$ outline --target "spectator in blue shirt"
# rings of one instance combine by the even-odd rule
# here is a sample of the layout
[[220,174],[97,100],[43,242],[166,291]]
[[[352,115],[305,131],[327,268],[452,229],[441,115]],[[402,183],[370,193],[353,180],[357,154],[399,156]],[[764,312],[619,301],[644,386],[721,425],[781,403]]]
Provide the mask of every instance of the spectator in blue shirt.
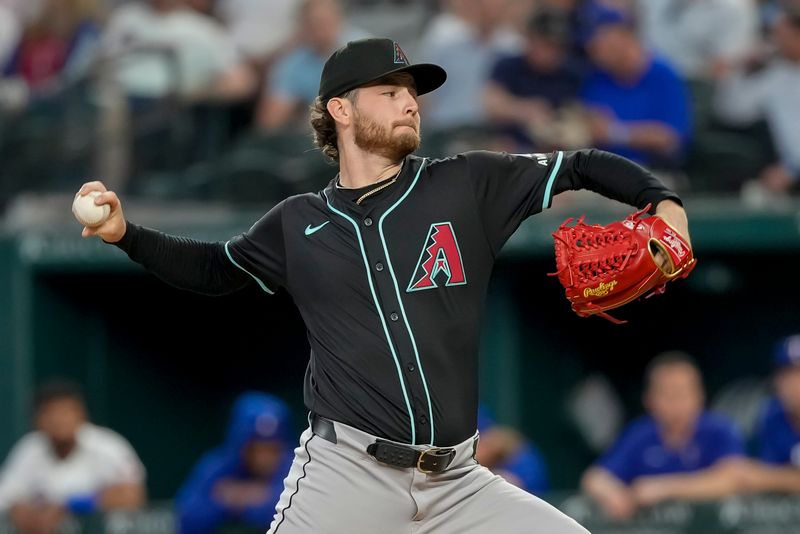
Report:
[[759,427],[760,457],[764,462],[775,465],[800,467],[800,334],[784,338],[777,346],[775,354],[775,380],[776,396],[770,399],[762,414]]
[[478,416],[478,429],[480,433],[480,438],[476,452],[476,458],[478,462],[509,482],[529,492],[540,496],[549,489],[549,483],[546,465],[538,449],[518,432],[510,427],[500,425],[495,421],[487,408],[481,405]]
[[318,93],[320,76],[325,62],[334,51],[351,40],[369,37],[367,33],[346,24],[344,12],[339,0],[304,0],[299,7],[298,35],[299,43],[278,60],[268,74],[267,88],[259,104],[258,115],[259,126],[267,130],[273,130],[290,125],[306,127],[308,106],[313,103]]
[[[773,492],[800,493],[800,333],[780,340],[774,352],[776,395],[768,400],[760,417],[758,435],[760,443],[759,459],[741,459],[727,464],[724,469],[717,470],[700,479],[688,481],[692,487],[706,490],[713,488],[717,498],[739,493]],[[670,483],[686,485],[687,481],[675,476]]]
[[296,439],[291,427],[291,414],[286,404],[273,396],[256,392],[247,392],[239,397],[234,405],[226,442],[202,457],[177,495],[178,531],[182,534],[196,534],[213,533],[226,523],[236,523],[266,529],[274,514],[276,504],[283,489],[283,481],[288,472],[293,457],[291,443]]
[[[552,10],[536,10],[528,20],[524,53],[502,58],[493,67],[484,96],[484,101],[488,118],[504,127],[515,143],[514,151],[550,150],[554,147],[542,143],[542,135],[534,132],[551,129],[558,108],[577,101],[582,81],[582,68],[569,56],[570,32],[570,22],[566,11]],[[557,144],[564,149],[563,142]]]
[[590,127],[593,144],[652,167],[670,169],[680,166],[692,130],[687,87],[674,69],[667,62],[648,54],[636,34],[631,17],[623,12],[600,8],[595,12],[594,26],[586,44],[589,56],[597,70],[588,78],[582,92],[583,102],[593,111]]
[[775,370],[774,380],[776,395],[769,399],[760,417],[758,435],[760,448],[758,461],[743,462],[729,477],[728,484],[733,485],[741,492],[771,492],[800,493],[800,333],[783,339],[778,343],[774,354]]
[[[630,423],[616,443],[584,474],[582,488],[601,505],[609,516],[620,519],[631,517],[639,505],[651,504],[666,499],[694,499],[713,498],[718,488],[697,487],[690,482],[693,477],[704,477],[706,472],[726,468],[725,464],[740,457],[744,448],[742,437],[732,421],[704,410],[704,393],[700,372],[689,356],[680,352],[667,352],[656,357],[649,365],[645,375],[646,387],[643,400],[648,415]],[[681,484],[673,482],[676,474],[680,475]]]

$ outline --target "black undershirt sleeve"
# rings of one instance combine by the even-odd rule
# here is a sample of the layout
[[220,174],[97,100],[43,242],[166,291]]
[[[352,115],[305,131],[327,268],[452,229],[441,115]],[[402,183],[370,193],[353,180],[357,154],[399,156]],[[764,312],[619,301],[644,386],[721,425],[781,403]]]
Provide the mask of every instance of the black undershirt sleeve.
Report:
[[127,230],[122,239],[114,245],[126,252],[129,257],[169,284],[176,287],[208,295],[223,295],[241,289],[251,282],[252,278],[233,264],[226,255],[223,242],[205,242],[187,238],[169,235],[158,231],[127,222]]
[[612,153],[596,149],[564,152],[564,161],[555,186],[555,194],[569,190],[588,189],[609,198],[643,209],[648,203],[653,204],[649,212],[654,214],[656,205],[662,200],[671,199],[681,204],[680,198],[649,171],[636,163]]

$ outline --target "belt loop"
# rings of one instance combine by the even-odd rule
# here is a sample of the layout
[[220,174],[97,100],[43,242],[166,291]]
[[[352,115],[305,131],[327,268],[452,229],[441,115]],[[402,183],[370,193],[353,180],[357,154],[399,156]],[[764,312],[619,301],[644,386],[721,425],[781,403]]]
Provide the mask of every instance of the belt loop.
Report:
[[309,417],[311,429],[313,433],[330,442],[333,444],[337,444],[337,437],[334,423],[327,419],[312,412]]

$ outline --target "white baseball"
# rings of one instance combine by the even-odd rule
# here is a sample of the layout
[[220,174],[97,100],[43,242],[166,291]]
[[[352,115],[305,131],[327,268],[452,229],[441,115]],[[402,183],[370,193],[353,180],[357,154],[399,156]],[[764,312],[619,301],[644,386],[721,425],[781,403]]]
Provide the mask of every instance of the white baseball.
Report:
[[90,227],[95,227],[100,225],[106,221],[110,213],[110,208],[108,204],[100,205],[102,206],[95,205],[94,200],[97,196],[101,194],[99,191],[91,191],[85,195],[76,195],[72,205],[72,211],[78,221],[85,226]]

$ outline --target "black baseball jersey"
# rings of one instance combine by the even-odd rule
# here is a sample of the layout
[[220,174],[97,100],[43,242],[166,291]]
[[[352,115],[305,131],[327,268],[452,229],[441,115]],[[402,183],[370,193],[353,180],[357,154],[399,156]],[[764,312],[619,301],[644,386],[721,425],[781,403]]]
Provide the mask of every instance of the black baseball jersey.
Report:
[[[514,155],[476,151],[437,161],[408,155],[395,183],[357,205],[355,199],[365,191],[340,189],[335,178],[323,191],[290,197],[275,206],[248,231],[223,244],[196,243],[132,226],[119,246],[172,284],[216,294],[241,287],[249,279],[270,294],[282,287],[290,293],[306,324],[311,351],[304,389],[306,406],[315,413],[388,439],[415,444],[453,445],[475,433],[478,398],[478,349],[481,315],[493,264],[502,247],[524,219],[550,206],[554,194],[569,189],[588,188],[639,207],[675,196],[645,170],[617,156],[596,150],[545,154]],[[182,250],[182,258],[168,259]]]

